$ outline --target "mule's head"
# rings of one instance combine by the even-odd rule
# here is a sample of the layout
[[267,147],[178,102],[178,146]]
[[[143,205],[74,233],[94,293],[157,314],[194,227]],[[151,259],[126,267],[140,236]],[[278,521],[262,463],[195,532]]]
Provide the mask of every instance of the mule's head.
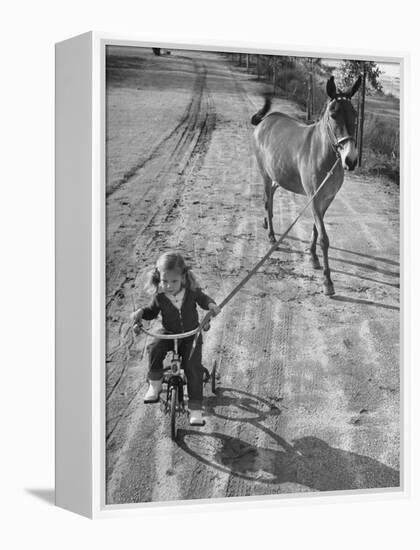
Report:
[[354,138],[356,122],[356,112],[351,102],[352,96],[356,93],[360,86],[361,82],[361,77],[346,91],[337,90],[333,76],[327,81],[327,93],[331,100],[327,106],[325,114],[327,133],[333,147],[340,155],[343,168],[347,170],[352,170],[356,167],[357,159],[357,152]]

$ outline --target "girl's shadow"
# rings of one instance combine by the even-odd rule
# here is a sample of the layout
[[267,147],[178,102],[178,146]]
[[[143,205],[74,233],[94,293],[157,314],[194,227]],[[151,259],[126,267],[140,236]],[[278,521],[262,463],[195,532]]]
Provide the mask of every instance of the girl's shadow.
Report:
[[319,491],[324,491],[399,487],[400,481],[399,472],[370,457],[333,447],[324,441],[314,436],[308,436],[293,440],[291,444],[261,423],[270,416],[281,414],[281,409],[267,400],[246,392],[221,387],[220,397],[210,399],[210,408],[218,418],[229,419],[228,413],[217,413],[218,406],[223,406],[223,411],[237,400],[239,409],[229,418],[233,421],[250,424],[264,432],[272,439],[273,443],[265,447],[249,443],[237,437],[231,437],[223,433],[208,433],[189,430],[178,430],[178,444],[183,451],[210,467],[235,477],[273,485],[284,483],[295,483]]

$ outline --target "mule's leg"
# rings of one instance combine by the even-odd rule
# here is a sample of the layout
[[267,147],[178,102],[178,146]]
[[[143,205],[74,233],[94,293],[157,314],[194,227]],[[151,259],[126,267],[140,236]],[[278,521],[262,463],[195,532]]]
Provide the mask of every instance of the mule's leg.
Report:
[[279,186],[277,183],[270,181],[269,185],[269,189],[267,205],[268,223],[269,234],[269,239],[271,242],[275,242],[275,235],[273,227],[273,201],[275,192]]
[[271,180],[270,180],[265,177],[264,178],[264,207],[266,214],[263,221],[263,225],[264,229],[268,229],[268,223],[267,219],[268,215],[268,209],[269,199],[271,188]]
[[333,284],[331,279],[330,272],[328,255],[329,243],[329,239],[325,227],[324,223],[323,218],[327,206],[320,211],[319,207],[314,206],[313,211],[316,227],[319,237],[319,243],[321,247],[323,255],[324,269],[323,268],[324,282],[323,281],[324,288],[324,293],[329,296],[333,295],[335,293]]
[[264,207],[266,211],[266,216],[263,223],[264,228],[269,230],[269,238],[271,242],[275,242],[275,236],[273,226],[273,197],[278,185],[273,182],[269,177],[265,176],[264,179]]
[[313,224],[313,228],[311,237],[311,241],[309,249],[311,255],[311,259],[312,265],[314,269],[321,269],[321,266],[316,251],[316,247],[318,236],[318,231],[316,225],[317,224]]

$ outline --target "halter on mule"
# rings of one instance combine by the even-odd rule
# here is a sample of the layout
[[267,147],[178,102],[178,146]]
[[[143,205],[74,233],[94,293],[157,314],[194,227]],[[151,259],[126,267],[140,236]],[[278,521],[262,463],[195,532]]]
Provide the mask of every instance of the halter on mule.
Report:
[[326,211],[343,183],[344,169],[353,170],[357,162],[357,155],[354,137],[356,113],[351,103],[351,98],[357,91],[361,82],[360,77],[351,88],[344,92],[337,90],[332,76],[327,83],[326,90],[330,100],[326,106],[320,120],[313,125],[306,125],[280,112],[270,112],[271,104],[270,96],[266,96],[263,108],[253,116],[251,122],[257,126],[254,132],[254,146],[258,165],[264,181],[266,218],[265,225],[269,230],[270,241],[275,242],[273,226],[273,199],[275,191],[280,187],[295,193],[310,196],[314,194],[338,157],[342,161],[336,165],[330,178],[311,205],[314,221],[310,249],[311,257],[314,268],[321,268],[316,252],[316,244],[318,236],[323,255],[324,265],[324,292],[328,295],[334,294],[334,287],[331,280],[328,258],[329,242],[323,219]]

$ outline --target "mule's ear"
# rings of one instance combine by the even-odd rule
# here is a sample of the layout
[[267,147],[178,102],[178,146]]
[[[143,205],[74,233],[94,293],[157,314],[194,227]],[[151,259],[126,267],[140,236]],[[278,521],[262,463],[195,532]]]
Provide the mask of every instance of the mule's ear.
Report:
[[352,87],[347,93],[348,97],[353,97],[353,96],[358,90],[360,86],[362,81],[362,77],[360,75],[357,80]]
[[331,76],[329,80],[328,79],[326,87],[327,95],[332,99],[334,99],[336,96],[336,87],[333,76]]

